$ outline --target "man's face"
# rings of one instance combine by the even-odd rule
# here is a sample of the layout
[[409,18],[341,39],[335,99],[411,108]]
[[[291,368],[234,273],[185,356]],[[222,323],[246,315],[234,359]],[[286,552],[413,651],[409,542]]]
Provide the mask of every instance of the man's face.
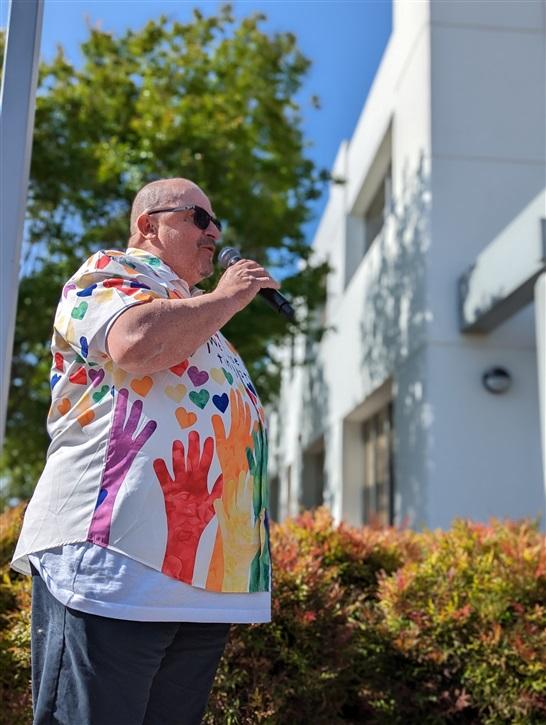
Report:
[[[149,216],[157,226],[157,235],[161,252],[161,258],[184,280],[191,286],[196,284],[213,273],[213,258],[216,245],[221,235],[215,224],[211,221],[205,230],[198,228],[193,221],[193,210],[172,212],[165,212]],[[200,206],[214,216],[209,199],[197,188],[188,190],[173,203],[164,204],[169,207],[195,205]]]

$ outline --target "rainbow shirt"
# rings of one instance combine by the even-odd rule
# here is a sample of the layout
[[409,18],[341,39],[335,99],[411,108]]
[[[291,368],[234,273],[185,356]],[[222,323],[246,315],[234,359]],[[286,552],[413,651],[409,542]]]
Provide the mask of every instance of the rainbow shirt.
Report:
[[126,252],[102,251],[90,257],[65,285],[57,310],[52,341],[51,402],[47,426],[51,439],[46,464],[26,513],[12,565],[19,572],[30,573],[28,554],[69,543],[90,542],[120,552],[175,579],[206,590],[221,592],[257,592],[270,590],[270,558],[267,507],[267,441],[263,408],[244,364],[232,345],[218,331],[191,355],[169,369],[153,374],[131,375],[114,364],[106,350],[106,334],[117,316],[129,307],[156,299],[190,298],[190,289],[161,259],[139,249],[130,248]]

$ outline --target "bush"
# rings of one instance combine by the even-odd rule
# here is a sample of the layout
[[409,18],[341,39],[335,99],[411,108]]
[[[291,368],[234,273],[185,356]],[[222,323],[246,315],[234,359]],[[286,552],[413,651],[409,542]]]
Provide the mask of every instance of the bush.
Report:
[[9,509],[0,515],[0,703],[0,725],[26,725],[32,723],[30,679],[30,596],[31,584],[30,577],[21,576],[9,567],[9,562],[17,541],[25,506],[21,505],[15,508]]
[[[393,577],[382,576],[379,588],[379,605],[385,617],[381,627],[392,636],[397,648],[419,666],[435,665],[450,678],[456,677],[460,684],[458,700],[454,700],[449,688],[444,692],[457,710],[474,706],[484,723],[546,723],[546,546],[536,529],[527,523],[503,523],[493,520],[489,526],[458,520],[446,535],[426,535],[426,555],[420,562],[408,562]],[[438,680],[435,698],[441,688]]]
[[[546,541],[534,524],[492,521],[488,526],[457,520],[448,533],[335,526],[328,512],[322,508],[271,528],[274,575],[273,622],[268,625],[234,625],[215,683],[205,721],[209,725],[247,725],[258,723],[333,725],[337,723],[419,724],[452,723],[546,723]],[[8,724],[30,722],[28,642],[28,582],[6,568],[8,554],[13,548],[21,515],[20,509],[7,512],[0,523],[2,567],[0,652],[2,671],[0,687]]]

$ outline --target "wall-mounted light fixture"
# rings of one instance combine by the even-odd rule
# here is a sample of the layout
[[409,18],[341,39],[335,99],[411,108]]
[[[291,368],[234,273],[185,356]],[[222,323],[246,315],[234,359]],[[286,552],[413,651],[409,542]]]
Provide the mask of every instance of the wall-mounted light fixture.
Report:
[[484,386],[489,392],[497,394],[505,393],[511,386],[512,380],[510,373],[504,368],[499,366],[495,366],[487,369],[482,376],[482,382]]

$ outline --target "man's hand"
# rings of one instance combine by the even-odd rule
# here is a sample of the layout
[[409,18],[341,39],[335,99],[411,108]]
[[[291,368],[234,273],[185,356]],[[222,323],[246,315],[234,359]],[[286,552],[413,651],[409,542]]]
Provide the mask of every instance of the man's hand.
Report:
[[233,302],[237,311],[243,310],[262,288],[280,289],[280,284],[272,278],[266,269],[253,260],[241,259],[226,269],[219,281],[215,291],[216,294],[220,295]]

